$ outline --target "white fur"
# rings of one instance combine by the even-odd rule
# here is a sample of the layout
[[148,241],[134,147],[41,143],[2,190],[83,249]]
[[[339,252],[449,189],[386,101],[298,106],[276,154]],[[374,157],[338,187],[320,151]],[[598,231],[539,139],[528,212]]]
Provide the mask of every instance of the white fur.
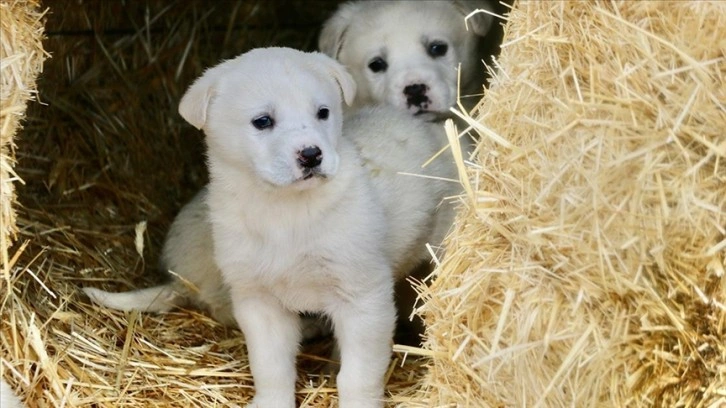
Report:
[[23,408],[25,405],[21,401],[18,396],[16,396],[11,387],[6,383],[4,379],[0,379],[0,408]]
[[[398,107],[412,114],[447,114],[450,107],[454,106],[457,100],[458,78],[458,67],[461,63],[461,88],[464,95],[470,93],[479,94],[482,86],[484,67],[477,52],[477,42],[489,32],[493,19],[491,15],[483,12],[476,13],[465,24],[465,16],[476,10],[492,11],[492,6],[488,0],[462,1],[379,1],[363,0],[343,4],[324,25],[319,41],[319,47],[322,52],[337,59],[348,68],[358,85],[358,91],[355,102],[356,106],[379,103],[383,103]],[[412,100],[404,91],[409,85],[421,84],[427,88],[423,101]],[[448,50],[443,56],[433,57],[426,50],[434,42],[447,45]],[[376,58],[382,58],[388,65],[387,71],[373,72],[369,67],[370,62]]]
[[[416,120],[405,113],[380,107],[360,110],[343,119],[341,95],[351,101],[356,85],[341,65],[324,55],[279,48],[256,49],[210,69],[189,88],[180,105],[180,113],[192,124],[205,130],[211,183],[180,212],[168,235],[163,257],[176,273],[199,287],[199,293],[182,295],[208,306],[218,318],[233,315],[245,335],[256,392],[250,407],[294,408],[295,359],[302,334],[299,312],[321,312],[331,319],[341,353],[341,368],[337,379],[341,407],[382,407],[385,374],[389,362],[394,324],[393,283],[429,257],[424,243],[439,243],[451,224],[452,209],[440,203],[457,188],[455,183],[399,174],[403,172],[454,178],[456,170],[448,157],[438,159],[422,170],[421,165],[445,144],[438,126]],[[95,301],[124,309],[140,308],[128,295],[85,290]],[[296,158],[301,148],[319,146],[323,159],[309,179]],[[179,281],[154,290],[167,301],[152,302],[151,309],[162,310],[176,301],[167,294],[179,292]],[[270,115],[276,122],[271,128],[259,130],[250,123],[261,115]],[[331,111],[326,121],[317,116],[320,106]],[[145,289],[133,293],[148,301]]]

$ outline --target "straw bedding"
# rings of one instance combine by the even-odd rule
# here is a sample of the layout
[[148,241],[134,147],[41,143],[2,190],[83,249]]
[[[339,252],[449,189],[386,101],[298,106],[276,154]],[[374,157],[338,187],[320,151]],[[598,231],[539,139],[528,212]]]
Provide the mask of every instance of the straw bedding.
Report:
[[511,13],[495,80],[469,121],[481,137],[476,156],[459,164],[467,192],[454,230],[447,243],[448,253],[430,288],[422,288],[425,303],[419,308],[428,326],[426,347],[433,357],[422,388],[427,394],[427,406],[514,407],[726,407],[726,116],[726,2],[519,2]]

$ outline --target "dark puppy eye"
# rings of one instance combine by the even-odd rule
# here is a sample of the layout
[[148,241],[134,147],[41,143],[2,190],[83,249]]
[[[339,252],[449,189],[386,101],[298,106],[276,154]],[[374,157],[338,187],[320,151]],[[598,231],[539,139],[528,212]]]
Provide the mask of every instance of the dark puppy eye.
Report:
[[388,66],[385,60],[380,57],[375,58],[369,62],[368,67],[372,72],[377,73],[382,72],[386,70]]
[[430,56],[434,58],[442,57],[446,54],[448,50],[448,46],[446,43],[439,41],[434,41],[428,45],[427,51]]
[[252,125],[259,130],[263,130],[270,127],[274,126],[274,120],[268,115],[262,115],[252,120]]
[[329,109],[325,107],[323,107],[319,109],[317,113],[317,118],[320,120],[327,120],[329,116]]

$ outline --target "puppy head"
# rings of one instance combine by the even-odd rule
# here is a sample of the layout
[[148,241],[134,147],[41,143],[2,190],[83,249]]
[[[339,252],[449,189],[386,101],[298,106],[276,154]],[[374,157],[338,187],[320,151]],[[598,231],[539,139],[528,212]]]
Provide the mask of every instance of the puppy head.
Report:
[[356,86],[352,78],[339,63],[321,53],[307,53],[285,48],[263,48],[250,51],[207,70],[187,91],[180,102],[179,111],[182,117],[195,127],[204,130],[207,140],[210,169],[214,178],[215,165],[244,176],[251,175],[265,184],[277,187],[292,186],[297,189],[305,189],[316,185],[321,181],[336,174],[338,167],[337,143],[342,131],[342,97],[349,105],[355,96]]
[[320,50],[337,59],[350,70],[359,87],[356,105],[383,103],[395,106],[415,114],[428,113],[443,113],[456,103],[458,83],[458,68],[460,63],[462,70],[461,83],[463,91],[470,91],[472,86],[481,86],[481,74],[484,68],[479,64],[481,57],[476,54],[478,40],[487,34],[492,24],[492,15],[482,12],[474,14],[465,23],[465,16],[478,9],[492,11],[491,5],[487,0],[455,1],[409,1],[387,2],[359,1],[343,4],[324,25],[319,41]]

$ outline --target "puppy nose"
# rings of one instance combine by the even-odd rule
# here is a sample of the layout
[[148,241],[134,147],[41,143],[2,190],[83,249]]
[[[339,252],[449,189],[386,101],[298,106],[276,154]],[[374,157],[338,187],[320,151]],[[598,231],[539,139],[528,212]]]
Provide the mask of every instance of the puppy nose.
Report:
[[298,152],[298,162],[302,167],[310,169],[315,167],[319,165],[322,161],[322,152],[319,147],[315,146],[302,148],[302,150]]
[[423,84],[411,84],[413,85],[409,85],[404,88],[403,93],[410,98],[415,97],[421,96],[425,94],[427,90],[427,85]]
[[426,91],[428,90],[428,86],[424,84],[413,84],[405,87],[403,92],[406,97],[406,100],[408,107],[415,106],[421,108],[426,108],[427,103],[431,101],[429,99],[426,95]]

